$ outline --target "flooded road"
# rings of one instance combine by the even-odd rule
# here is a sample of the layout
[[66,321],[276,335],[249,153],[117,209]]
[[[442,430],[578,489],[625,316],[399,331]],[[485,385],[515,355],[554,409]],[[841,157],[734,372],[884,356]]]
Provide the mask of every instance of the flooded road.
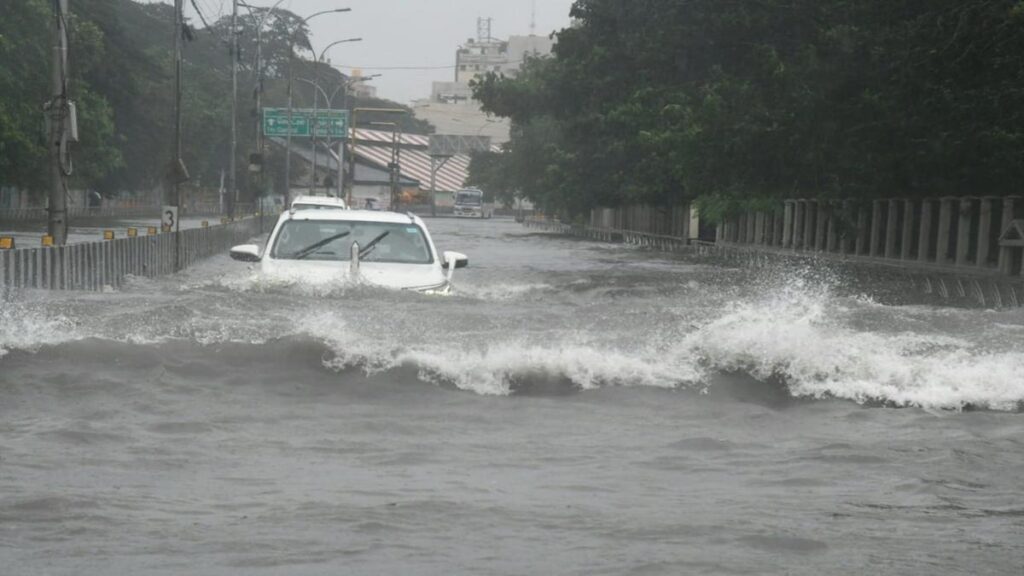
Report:
[[467,252],[471,267],[456,272],[457,295],[447,298],[365,289],[325,289],[263,283],[244,265],[221,255],[175,277],[131,281],[122,292],[105,294],[22,292],[0,300],[0,573],[5,574],[1013,574],[1024,562],[1024,313],[890,304],[842,290],[840,278],[797,270],[750,271],[623,247],[532,233],[511,222],[428,221],[439,249]]

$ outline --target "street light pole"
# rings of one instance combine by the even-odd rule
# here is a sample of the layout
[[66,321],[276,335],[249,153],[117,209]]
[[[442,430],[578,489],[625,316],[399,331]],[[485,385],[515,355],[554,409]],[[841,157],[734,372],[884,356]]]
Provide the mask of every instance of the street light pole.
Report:
[[262,57],[262,31],[267,19],[284,0],[279,0],[272,6],[264,11],[262,17],[257,18],[255,11],[260,8],[249,4],[241,0],[237,0],[238,4],[247,8],[254,22],[256,30],[256,60],[255,112],[254,116],[256,144],[256,153],[259,160],[259,192],[255,196],[254,200],[258,199],[259,205],[257,210],[260,214],[260,231],[262,232],[263,223],[262,216],[262,201],[265,190],[266,167],[265,150],[265,141],[262,129],[262,96],[264,89],[264,73]]
[[[312,169],[311,176],[310,193],[315,195],[316,185],[317,181],[316,177],[317,171],[317,144],[318,118],[317,114],[319,101],[319,93],[314,90],[314,112],[311,124],[312,160]],[[320,53],[318,57],[314,51],[314,55],[318,60],[314,63],[315,73],[315,87],[319,89],[320,73],[320,63],[323,61],[327,51],[332,47],[344,43],[362,41],[362,38],[349,38],[329,43]]]
[[352,10],[349,8],[338,8],[340,9],[327,10],[315,13],[303,19],[289,35],[289,71],[287,87],[288,131],[286,139],[285,189],[284,191],[285,209],[290,203],[290,186],[291,144],[293,124],[293,106],[292,97],[293,93],[294,65],[294,52],[295,36],[300,29],[305,24],[311,19],[322,14],[348,12]]
[[[297,80],[308,83],[315,88],[315,94],[323,95],[325,101],[328,105],[329,109],[333,109],[333,98],[337,95],[337,91],[344,85],[344,82],[335,89],[330,96],[315,82],[302,78],[297,78]],[[338,187],[338,198],[342,198],[341,191],[341,179],[343,175],[344,147],[344,138],[339,140],[339,151],[336,159],[337,165],[337,175],[339,180]],[[328,149],[330,145],[330,139],[328,139],[327,145]]]
[[231,29],[231,44],[230,53],[231,57],[232,85],[231,116],[231,138],[229,168],[228,209],[228,217],[233,218],[235,214],[235,204],[237,200],[237,168],[236,164],[237,148],[237,85],[238,59],[238,31],[237,27],[238,5],[238,0],[232,0]]

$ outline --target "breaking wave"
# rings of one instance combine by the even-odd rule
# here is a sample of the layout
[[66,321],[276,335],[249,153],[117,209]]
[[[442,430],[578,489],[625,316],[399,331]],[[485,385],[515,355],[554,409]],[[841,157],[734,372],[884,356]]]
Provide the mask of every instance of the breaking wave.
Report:
[[[336,371],[356,369],[371,374],[411,368],[421,381],[487,395],[506,395],[539,390],[589,390],[604,387],[646,387],[708,390],[723,373],[743,373],[768,384],[780,382],[792,397],[844,399],[864,403],[944,409],[980,408],[1012,411],[1024,408],[1024,341],[987,337],[987,331],[1018,334],[1020,326],[1013,312],[995,322],[981,312],[887,307],[866,299],[835,296],[824,283],[796,281],[762,292],[765,297],[738,297],[696,319],[665,314],[643,325],[624,325],[612,334],[601,334],[582,326],[526,331],[499,325],[478,331],[417,326],[400,317],[380,320],[371,312],[357,319],[353,310],[338,309],[273,314],[259,305],[241,309],[237,299],[280,290],[245,279],[237,284],[219,282],[203,289],[224,292],[230,299],[206,315],[189,314],[184,307],[167,302],[166,322],[151,322],[154,312],[151,303],[100,322],[58,307],[0,300],[0,359],[12,350],[30,351],[87,337],[144,346],[179,340],[206,347],[228,342],[253,346],[253,362],[263,361],[264,344],[284,339],[311,338],[323,346],[322,365]],[[512,298],[552,289],[548,286],[522,284],[502,292],[494,287],[469,291],[469,298]],[[974,318],[964,335],[952,336],[948,325],[960,325]],[[425,304],[395,296],[389,305]],[[459,299],[443,299],[447,307],[458,309]],[[361,296],[347,291],[339,301]],[[281,302],[295,297],[283,291]],[[332,296],[314,291],[317,299]]]

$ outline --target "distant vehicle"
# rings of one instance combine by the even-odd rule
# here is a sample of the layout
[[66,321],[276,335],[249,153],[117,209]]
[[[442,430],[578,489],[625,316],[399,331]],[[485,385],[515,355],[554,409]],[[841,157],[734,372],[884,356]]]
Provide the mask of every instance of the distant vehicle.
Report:
[[414,215],[380,211],[307,209],[287,211],[281,215],[263,249],[254,244],[235,246],[229,253],[234,260],[259,263],[261,273],[272,279],[297,280],[319,284],[339,282],[360,282],[390,288],[437,294],[449,294],[454,270],[468,265],[468,257],[458,252],[446,251],[439,255],[423,221]]
[[454,208],[454,214],[456,217],[477,218],[491,218],[493,215],[493,205],[484,202],[484,195],[482,191],[478,189],[469,188],[460,190],[455,193]]
[[344,200],[340,198],[321,196],[298,196],[292,201],[291,208],[296,210],[309,209],[347,209],[348,207]]

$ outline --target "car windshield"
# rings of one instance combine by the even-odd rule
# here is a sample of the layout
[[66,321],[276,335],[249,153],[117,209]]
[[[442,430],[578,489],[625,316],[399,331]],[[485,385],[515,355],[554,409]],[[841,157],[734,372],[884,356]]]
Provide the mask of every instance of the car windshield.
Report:
[[284,223],[276,238],[271,253],[272,258],[289,260],[349,261],[352,243],[357,241],[361,248],[365,248],[375,239],[380,238],[361,258],[363,262],[377,262],[419,264],[429,264],[434,261],[422,229],[414,223],[393,223],[329,220],[291,220]]
[[462,205],[477,206],[482,205],[482,196],[477,193],[457,193],[456,204]]

